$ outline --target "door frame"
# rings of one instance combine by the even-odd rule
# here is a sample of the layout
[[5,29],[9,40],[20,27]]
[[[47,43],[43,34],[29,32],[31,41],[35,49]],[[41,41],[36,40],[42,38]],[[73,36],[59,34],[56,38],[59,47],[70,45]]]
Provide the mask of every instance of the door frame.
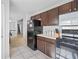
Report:
[[10,59],[10,53],[9,48],[10,50],[9,45],[9,0],[2,0],[1,3],[1,55],[2,59]]

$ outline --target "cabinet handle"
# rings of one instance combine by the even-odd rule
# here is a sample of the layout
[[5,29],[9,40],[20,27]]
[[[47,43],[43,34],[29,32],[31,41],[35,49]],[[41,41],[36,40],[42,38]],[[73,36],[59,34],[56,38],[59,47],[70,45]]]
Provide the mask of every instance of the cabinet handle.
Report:
[[40,20],[41,20],[41,18],[37,19]]

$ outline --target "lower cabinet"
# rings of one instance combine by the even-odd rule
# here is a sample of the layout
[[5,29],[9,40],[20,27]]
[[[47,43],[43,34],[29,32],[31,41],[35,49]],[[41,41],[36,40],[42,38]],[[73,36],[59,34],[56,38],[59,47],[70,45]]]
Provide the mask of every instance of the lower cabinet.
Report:
[[46,42],[45,49],[45,54],[48,55],[48,56],[53,58],[54,59],[55,59],[55,44],[54,43]]
[[43,38],[41,37],[37,37],[37,49],[44,53],[45,53],[45,42]]
[[38,36],[37,39],[37,49],[39,50],[48,56],[53,58],[54,59],[55,59],[55,43],[56,42],[50,41],[54,39],[50,39],[43,37]]

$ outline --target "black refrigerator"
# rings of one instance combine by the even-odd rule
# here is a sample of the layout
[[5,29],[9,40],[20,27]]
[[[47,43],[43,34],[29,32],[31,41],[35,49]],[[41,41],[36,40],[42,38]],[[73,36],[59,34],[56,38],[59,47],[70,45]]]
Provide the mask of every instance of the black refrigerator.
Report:
[[42,34],[43,30],[42,26],[41,25],[41,21],[39,20],[29,20],[27,24],[27,43],[28,47],[29,47],[34,50],[38,49],[37,48],[37,34]]

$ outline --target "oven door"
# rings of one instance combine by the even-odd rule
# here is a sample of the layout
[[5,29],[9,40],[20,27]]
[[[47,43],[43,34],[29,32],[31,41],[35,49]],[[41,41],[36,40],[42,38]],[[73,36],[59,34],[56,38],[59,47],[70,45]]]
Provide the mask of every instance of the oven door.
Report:
[[61,34],[62,38],[57,42],[56,49],[56,59],[78,59],[78,26],[62,26],[61,28],[62,36]]

